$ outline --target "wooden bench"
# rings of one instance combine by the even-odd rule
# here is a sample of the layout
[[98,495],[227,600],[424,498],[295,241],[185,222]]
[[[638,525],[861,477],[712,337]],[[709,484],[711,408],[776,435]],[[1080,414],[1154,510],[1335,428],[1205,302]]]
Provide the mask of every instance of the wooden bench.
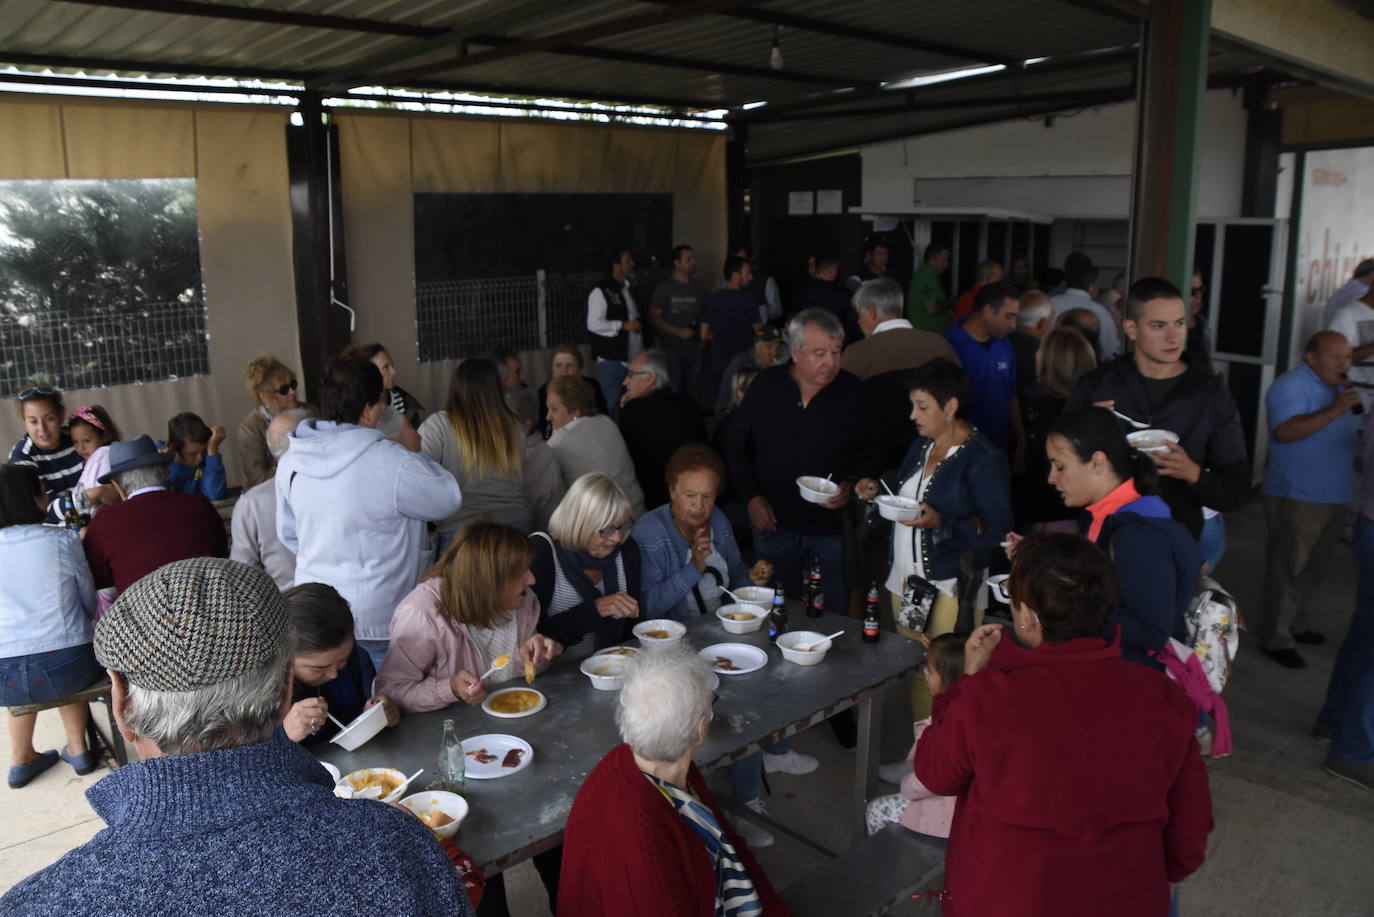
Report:
[[104,761],[107,753],[116,768],[128,763],[127,752],[114,717],[111,695],[111,681],[107,678],[103,678],[84,690],[56,700],[9,708],[10,716],[19,716],[76,703],[97,701],[105,703],[109,726],[109,737],[102,732],[94,716],[88,716],[87,725],[88,748],[95,754],[98,761]]
[[826,916],[865,917],[882,914],[917,892],[937,887],[943,875],[947,841],[913,832],[898,824],[890,824],[791,885],[781,894],[794,917]]

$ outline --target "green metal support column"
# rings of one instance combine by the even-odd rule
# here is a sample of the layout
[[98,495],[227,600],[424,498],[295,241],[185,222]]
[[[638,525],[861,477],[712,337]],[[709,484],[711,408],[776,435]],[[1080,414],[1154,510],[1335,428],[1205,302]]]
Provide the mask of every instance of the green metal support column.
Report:
[[1153,0],[1148,21],[1144,26],[1141,46],[1136,145],[1130,235],[1130,273],[1131,277],[1164,276],[1186,290],[1193,268],[1197,179],[1211,17],[1212,0]]

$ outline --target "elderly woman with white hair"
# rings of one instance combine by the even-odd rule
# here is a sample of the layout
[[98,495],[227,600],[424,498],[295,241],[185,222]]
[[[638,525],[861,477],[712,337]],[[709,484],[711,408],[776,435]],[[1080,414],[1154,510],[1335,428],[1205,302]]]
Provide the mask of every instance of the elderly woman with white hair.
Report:
[[689,649],[673,648],[638,655],[627,668],[615,716],[624,743],[611,751],[588,776],[575,799],[564,832],[564,855],[558,903],[559,917],[613,917],[653,913],[665,917],[695,917],[787,914],[787,909],[742,840],[729,827],[692,759],[706,741],[711,719],[712,689],[708,665]]
[[562,660],[580,660],[598,649],[626,640],[633,620],[638,617],[642,598],[640,547],[628,536],[634,524],[630,500],[610,476],[596,471],[576,479],[550,519],[549,531],[532,534],[533,560],[530,567],[535,579],[533,590],[542,611],[538,631],[565,646]]

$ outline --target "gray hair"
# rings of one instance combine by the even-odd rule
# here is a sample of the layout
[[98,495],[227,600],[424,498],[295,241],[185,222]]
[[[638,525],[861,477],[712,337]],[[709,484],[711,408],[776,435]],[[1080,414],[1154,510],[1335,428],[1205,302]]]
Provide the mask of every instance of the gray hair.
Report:
[[576,479],[550,517],[548,533],[564,547],[573,550],[587,550],[593,535],[604,527],[632,520],[632,507],[624,492],[612,478],[601,472],[591,472]]
[[654,389],[660,389],[669,387],[671,383],[671,377],[668,358],[662,350],[650,350],[644,352],[640,357],[642,364],[642,371],[654,373]]
[[264,742],[269,738],[280,719],[286,695],[289,654],[287,642],[283,641],[272,661],[219,684],[184,692],[155,691],[128,684],[131,709],[127,717],[128,725],[136,734],[153,742],[163,754],[172,755],[227,749]]
[[900,285],[890,278],[882,277],[866,281],[855,291],[851,299],[851,303],[856,312],[865,307],[872,307],[880,317],[889,319],[902,317],[904,313],[904,296]]
[[166,482],[167,468],[165,464],[138,466],[111,476],[113,480],[127,493],[132,493],[141,489],[163,486]]
[[309,416],[309,412],[305,408],[295,407],[286,410],[275,416],[269,424],[265,434],[266,445],[274,459],[279,460],[289,449],[291,439],[290,435],[296,428],[302,420]]
[[688,647],[672,647],[640,653],[627,664],[615,714],[616,723],[622,738],[639,757],[655,762],[676,762],[691,751],[698,741],[701,722],[711,714],[710,670],[707,662]]
[[1043,320],[1052,316],[1053,306],[1048,296],[1040,291],[1030,291],[1022,295],[1017,320],[1018,326],[1024,328],[1036,328]]
[[790,350],[801,351],[804,346],[804,331],[807,326],[815,326],[833,340],[843,339],[844,331],[839,321],[831,311],[821,308],[811,308],[800,312],[789,321],[786,330],[786,337]]

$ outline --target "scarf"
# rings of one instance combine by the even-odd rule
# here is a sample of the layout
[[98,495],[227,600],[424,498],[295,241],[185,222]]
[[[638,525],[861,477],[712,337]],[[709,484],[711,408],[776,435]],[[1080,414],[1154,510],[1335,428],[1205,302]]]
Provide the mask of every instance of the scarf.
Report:
[[659,790],[688,825],[702,838],[715,865],[717,876],[716,917],[750,917],[762,914],[762,906],[746,869],[708,806],[687,790],[646,773],[645,777]]
[[622,590],[618,577],[618,566],[617,562],[620,552],[618,548],[605,558],[597,558],[585,551],[579,550],[567,552],[573,556],[578,571],[596,570],[602,574],[603,595],[612,595]]
[[1132,479],[1128,478],[1102,499],[1086,508],[1091,516],[1091,523],[1087,536],[1089,540],[1096,543],[1106,518],[1124,506],[1141,498]]

